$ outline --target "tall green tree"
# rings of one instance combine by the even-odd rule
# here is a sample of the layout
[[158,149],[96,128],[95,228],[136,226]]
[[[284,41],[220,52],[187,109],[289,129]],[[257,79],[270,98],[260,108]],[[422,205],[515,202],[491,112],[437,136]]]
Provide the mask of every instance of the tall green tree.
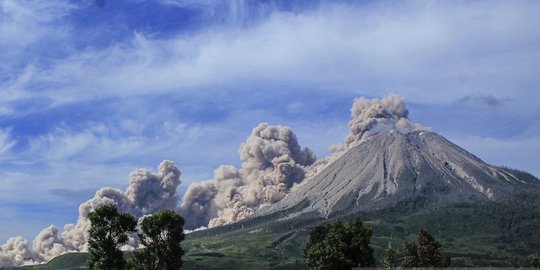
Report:
[[[359,216],[356,216],[349,225],[347,229],[345,237],[345,241],[348,245],[348,256],[352,259],[353,263],[353,267],[374,267],[376,262],[376,261],[373,255],[374,250],[370,245],[370,241],[372,234],[372,230],[370,227],[364,226]],[[346,241],[350,238],[350,242]]]
[[185,239],[185,235],[183,231],[184,219],[179,215],[173,211],[169,210],[162,210],[150,216],[145,217],[142,221],[140,227],[142,233],[139,234],[139,241],[145,248],[136,251],[133,256],[130,262],[130,269],[153,270],[161,269],[166,270],[179,269],[182,265],[182,258],[184,251],[180,243]]
[[384,258],[382,262],[383,267],[388,270],[391,270],[395,268],[396,255],[396,251],[392,248],[392,246],[391,242],[388,243],[388,247],[385,251],[385,255]]
[[329,226],[320,225],[320,226],[315,227],[310,233],[310,235],[308,241],[304,250],[304,257],[308,256],[307,255],[307,251],[313,246],[318,243],[323,241],[325,239],[328,232]]
[[448,267],[450,264],[450,259],[444,252],[441,244],[437,241],[425,230],[421,229],[418,235],[416,242],[406,242],[404,246],[404,256],[401,263],[402,267],[410,268],[417,267]]
[[122,253],[119,249],[120,245],[127,243],[128,239],[128,233],[134,232],[137,223],[135,218],[129,214],[125,213],[119,213],[116,205],[105,205],[97,208],[87,216],[91,223],[91,227],[89,231],[89,251],[90,255],[88,261],[88,265],[90,269],[110,270],[117,270],[124,269],[126,264]]
[[346,225],[340,220],[336,220],[327,226],[321,226],[317,227],[310,233],[310,237],[304,251],[305,257],[305,261],[309,269],[326,269],[347,270],[356,267],[371,267],[375,266],[375,259],[373,256],[373,250],[370,245],[370,241],[372,234],[371,228],[364,226],[359,217],[355,217],[350,224]]

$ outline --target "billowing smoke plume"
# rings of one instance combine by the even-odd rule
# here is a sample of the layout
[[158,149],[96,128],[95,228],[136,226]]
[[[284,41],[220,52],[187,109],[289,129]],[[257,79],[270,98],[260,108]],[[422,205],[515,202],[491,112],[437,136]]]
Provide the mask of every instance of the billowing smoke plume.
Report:
[[371,137],[377,134],[394,130],[406,134],[413,131],[430,129],[416,123],[411,122],[408,118],[408,110],[406,107],[405,99],[401,96],[394,94],[390,94],[382,99],[367,99],[363,97],[356,98],[353,103],[351,110],[351,115],[352,119],[349,122],[349,131],[343,144],[338,144],[330,146],[330,155],[323,159],[319,160],[311,167],[307,173],[306,178],[310,178],[319,172],[349,149],[367,140]]
[[404,98],[398,95],[390,94],[383,99],[368,99],[361,97],[355,99],[351,111],[352,120],[349,123],[349,133],[345,140],[345,145],[347,149],[352,147],[364,141],[369,137],[384,131],[388,131],[394,129],[405,134],[412,131],[426,129],[419,124],[413,123],[408,120],[408,111],[405,104]]
[[0,246],[0,267],[16,266],[20,266],[24,264],[24,263],[33,262],[33,255],[28,245],[28,241],[20,236],[16,236],[8,239],[6,244]]
[[[257,210],[267,205],[276,203],[293,190],[319,172],[349,149],[367,140],[377,134],[394,130],[405,133],[426,128],[409,120],[404,98],[391,94],[382,99],[367,99],[362,97],[355,99],[351,111],[352,118],[349,123],[349,132],[342,144],[332,145],[330,156],[317,161],[314,153],[308,148],[301,148],[295,134],[290,128],[282,126],[273,126],[263,123],[254,128],[251,134],[238,150],[241,162],[241,169],[226,164],[215,169],[213,180],[191,184],[182,201],[182,205],[178,208],[179,199],[176,190],[180,182],[180,172],[171,160],[160,163],[157,175],[143,168],[130,173],[130,184],[126,191],[112,188],[103,188],[97,191],[93,198],[80,205],[77,223],[65,225],[63,233],[59,234],[59,230],[54,225],[44,229],[33,242],[33,250],[29,249],[27,240],[20,237],[10,238],[6,244],[0,246],[0,266],[17,266],[27,263],[47,261],[54,257],[69,251],[83,251],[87,249],[88,231],[90,224],[87,217],[90,212],[101,205],[116,204],[120,211],[129,213],[139,218],[163,209],[176,209],[186,220],[186,228],[192,229],[204,226],[212,227],[232,223],[254,215]],[[130,245],[122,248],[127,249],[137,246],[137,239],[130,239]]]
[[47,261],[66,252],[67,250],[63,243],[62,239],[60,239],[58,234],[58,230],[55,226],[51,225],[40,232],[33,242],[33,252],[35,253],[36,261]]
[[316,161],[316,156],[310,148],[301,148],[295,134],[290,128],[282,126],[272,126],[263,122],[252,130],[251,134],[239,149],[239,153],[241,161],[241,170],[231,166],[221,166],[215,171],[213,180],[192,184],[184,196],[180,211],[186,217],[188,229],[200,226],[207,226],[212,227],[232,223],[253,215],[257,209],[281,200],[290,190],[293,185],[300,182],[304,179],[307,167],[311,165]]
[[[37,263],[47,261],[66,252],[87,250],[87,243],[89,236],[90,221],[88,219],[88,214],[101,205],[114,204],[118,206],[119,211],[129,213],[138,218],[165,209],[175,209],[179,201],[176,190],[180,183],[180,172],[172,161],[164,161],[158,167],[156,175],[145,169],[138,169],[130,174],[130,184],[125,192],[115,188],[102,188],[98,190],[93,198],[79,205],[79,216],[76,224],[65,224],[63,232],[60,236],[58,228],[52,225],[41,231],[32,243],[33,251],[28,248],[28,241],[19,236],[9,239],[7,243],[0,247],[0,267],[7,266],[19,266],[25,263]],[[129,240],[133,246],[137,245],[133,238]]]
[[118,206],[119,211],[129,213],[138,218],[144,215],[151,214],[163,209],[174,209],[178,203],[178,198],[176,192],[177,187],[181,183],[180,178],[180,172],[172,161],[164,161],[159,165],[157,174],[153,174],[149,171],[145,169],[138,169],[130,174],[130,184],[125,192],[118,189],[110,188],[103,188],[97,191],[93,198],[80,205],[79,210],[79,216],[77,224],[69,224],[64,227],[64,232],[62,235],[63,242],[68,250],[86,250],[86,244],[89,236],[87,231],[90,227],[90,223],[87,217],[93,210],[100,206],[108,204],[114,204]]

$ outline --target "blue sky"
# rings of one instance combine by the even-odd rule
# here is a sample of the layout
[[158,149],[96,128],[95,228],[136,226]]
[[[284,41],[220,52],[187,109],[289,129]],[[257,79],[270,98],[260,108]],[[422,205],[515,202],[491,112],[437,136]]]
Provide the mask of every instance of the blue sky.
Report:
[[239,165],[237,149],[257,124],[263,122],[290,126],[297,134],[300,144],[314,149],[320,158],[326,155],[331,144],[342,142],[346,134],[352,101],[357,96],[382,97],[393,91],[407,98],[411,119],[427,126],[490,163],[522,169],[539,176],[540,128],[540,1],[346,1],[96,0],[0,0],[0,243],[17,233],[31,239],[45,226],[76,222],[78,205],[101,186],[126,187],[129,172],[138,167],[155,168],[162,159],[174,160],[182,171],[182,185],[211,178],[214,169],[221,164]]

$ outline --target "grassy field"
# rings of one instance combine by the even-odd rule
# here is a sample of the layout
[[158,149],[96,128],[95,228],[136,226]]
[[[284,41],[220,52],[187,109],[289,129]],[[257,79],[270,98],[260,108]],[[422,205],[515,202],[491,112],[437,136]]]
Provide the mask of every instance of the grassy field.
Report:
[[[442,243],[446,251],[452,258],[452,267],[463,267],[487,266],[496,267],[528,267],[532,254],[540,251],[540,234],[538,230],[540,226],[540,199],[536,196],[525,196],[509,203],[465,204],[433,209],[423,206],[418,209],[408,204],[382,211],[361,214],[366,224],[373,228],[372,244],[378,262],[382,257],[389,241],[400,251],[404,241],[413,240],[420,228],[425,228],[438,240]],[[280,215],[275,215],[209,230],[196,232],[189,235],[184,243],[186,252],[183,269],[305,269],[303,262],[303,249],[311,228],[328,221],[312,215],[301,216],[289,221],[277,221]],[[81,253],[63,255],[51,261],[46,265],[28,267],[24,269],[83,269],[86,255]],[[345,215],[340,218],[347,219],[351,215]]]

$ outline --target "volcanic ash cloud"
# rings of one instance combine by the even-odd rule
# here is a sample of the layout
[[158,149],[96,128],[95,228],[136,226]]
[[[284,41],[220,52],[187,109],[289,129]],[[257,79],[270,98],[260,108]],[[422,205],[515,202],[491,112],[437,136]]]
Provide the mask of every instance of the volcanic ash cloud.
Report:
[[[301,148],[295,134],[290,128],[282,126],[273,126],[263,123],[254,128],[251,134],[239,149],[242,166],[240,170],[233,166],[223,165],[216,169],[213,180],[192,184],[184,197],[182,206],[178,207],[179,200],[176,190],[180,183],[180,172],[172,161],[163,161],[159,166],[156,175],[145,169],[138,169],[130,174],[130,183],[125,191],[108,187],[99,189],[94,197],[80,205],[77,223],[65,225],[62,233],[53,224],[41,231],[32,243],[33,250],[29,249],[29,242],[21,237],[10,238],[6,244],[0,246],[0,267],[45,262],[64,253],[74,251],[86,251],[90,225],[88,214],[100,206],[110,204],[117,205],[120,211],[133,214],[137,219],[164,209],[177,209],[186,219],[186,228],[197,228],[203,226],[212,227],[235,222],[253,215],[257,209],[281,200],[296,183],[303,181],[307,168],[317,160],[313,152],[308,148]],[[130,239],[130,246],[124,246],[123,249],[132,249],[138,245],[136,239]]]
[[413,122],[408,119],[409,110],[406,107],[405,99],[401,96],[394,94],[390,94],[382,99],[369,99],[362,97],[356,98],[353,103],[351,110],[351,119],[348,124],[349,130],[343,144],[335,144],[330,147],[330,155],[323,159],[317,161],[309,170],[306,177],[309,178],[314,176],[332,162],[338,158],[349,149],[364,142],[373,136],[383,132],[389,132],[395,130],[404,134],[419,130],[426,130],[430,129]]
[[33,242],[33,248],[34,256],[36,261],[48,261],[53,258],[60,255],[65,253],[67,250],[63,242],[59,237],[58,232],[58,228],[52,225],[51,225],[40,232]]
[[351,109],[351,119],[349,123],[349,133],[345,139],[344,146],[348,149],[364,141],[369,137],[384,131],[397,130],[402,133],[406,134],[413,131],[427,129],[419,124],[411,122],[408,118],[408,111],[404,98],[395,94],[390,94],[382,99],[367,99],[363,97],[356,98]]
[[316,156],[311,149],[301,147],[294,132],[288,127],[282,126],[273,126],[266,123],[262,123],[253,129],[251,134],[238,150],[241,161],[241,170],[229,165],[221,166],[215,170],[213,180],[192,184],[184,196],[182,206],[179,211],[186,217],[188,229],[202,226],[214,227],[235,222],[253,215],[258,209],[281,200],[295,184],[304,180],[307,168],[316,161]]
[[[120,211],[129,213],[139,218],[163,209],[175,209],[186,219],[186,229],[194,229],[202,227],[213,227],[233,223],[254,215],[257,210],[280,201],[293,190],[301,185],[319,172],[349,149],[382,132],[396,131],[406,133],[427,128],[409,120],[404,98],[393,93],[382,99],[368,99],[361,97],[354,100],[351,110],[351,119],[349,123],[349,131],[343,143],[331,146],[331,155],[321,160],[317,160],[312,150],[301,147],[294,132],[288,127],[270,125],[264,122],[254,128],[238,151],[241,162],[241,168],[223,164],[214,171],[214,176],[211,180],[192,184],[184,196],[181,206],[178,206],[179,200],[176,190],[180,183],[180,172],[172,161],[163,161],[159,166],[156,175],[145,169],[138,169],[130,174],[130,183],[125,191],[113,188],[100,188],[93,198],[80,205],[77,223],[65,225],[62,233],[54,226],[46,227],[32,243],[33,250],[29,249],[29,242],[21,237],[10,238],[6,244],[0,246],[0,266],[19,266],[25,263],[36,263],[43,262],[69,251],[83,251],[87,249],[89,223],[88,214],[100,205],[111,204],[117,205]],[[137,246],[137,239],[130,239],[130,245],[122,249],[131,249]]]
[[[162,161],[158,168],[158,172],[154,174],[145,169],[138,169],[130,174],[130,183],[126,191],[107,187],[99,189],[93,198],[79,205],[79,216],[76,224],[68,224],[64,226],[64,231],[60,234],[58,228],[52,225],[41,231],[34,240],[32,244],[33,251],[30,249],[28,241],[19,236],[10,238],[5,245],[0,246],[0,267],[9,266],[19,266],[26,264],[45,262],[55,257],[70,251],[86,251],[89,234],[90,222],[87,215],[101,205],[112,204],[117,205],[120,211],[129,213],[138,218],[151,214],[163,209],[175,209],[179,201],[176,190],[180,183],[180,171],[172,161]],[[137,241],[131,241],[135,247]]]
[[33,262],[33,255],[28,245],[28,241],[20,236],[15,236],[17,237],[12,237],[7,240],[6,244],[0,246],[0,267],[20,266],[28,262]]
[[149,171],[145,169],[140,169],[136,170],[130,174],[130,184],[125,192],[118,189],[110,188],[103,188],[97,191],[94,197],[79,206],[79,217],[76,224],[69,224],[64,227],[64,231],[62,237],[63,242],[68,250],[86,250],[86,245],[88,238],[88,231],[90,224],[88,217],[89,213],[100,206],[108,204],[114,204],[118,206],[119,211],[129,213],[138,218],[165,209],[174,209],[179,201],[176,193],[176,189],[180,184],[180,172],[172,161],[164,161],[159,165],[157,174],[153,174]]

